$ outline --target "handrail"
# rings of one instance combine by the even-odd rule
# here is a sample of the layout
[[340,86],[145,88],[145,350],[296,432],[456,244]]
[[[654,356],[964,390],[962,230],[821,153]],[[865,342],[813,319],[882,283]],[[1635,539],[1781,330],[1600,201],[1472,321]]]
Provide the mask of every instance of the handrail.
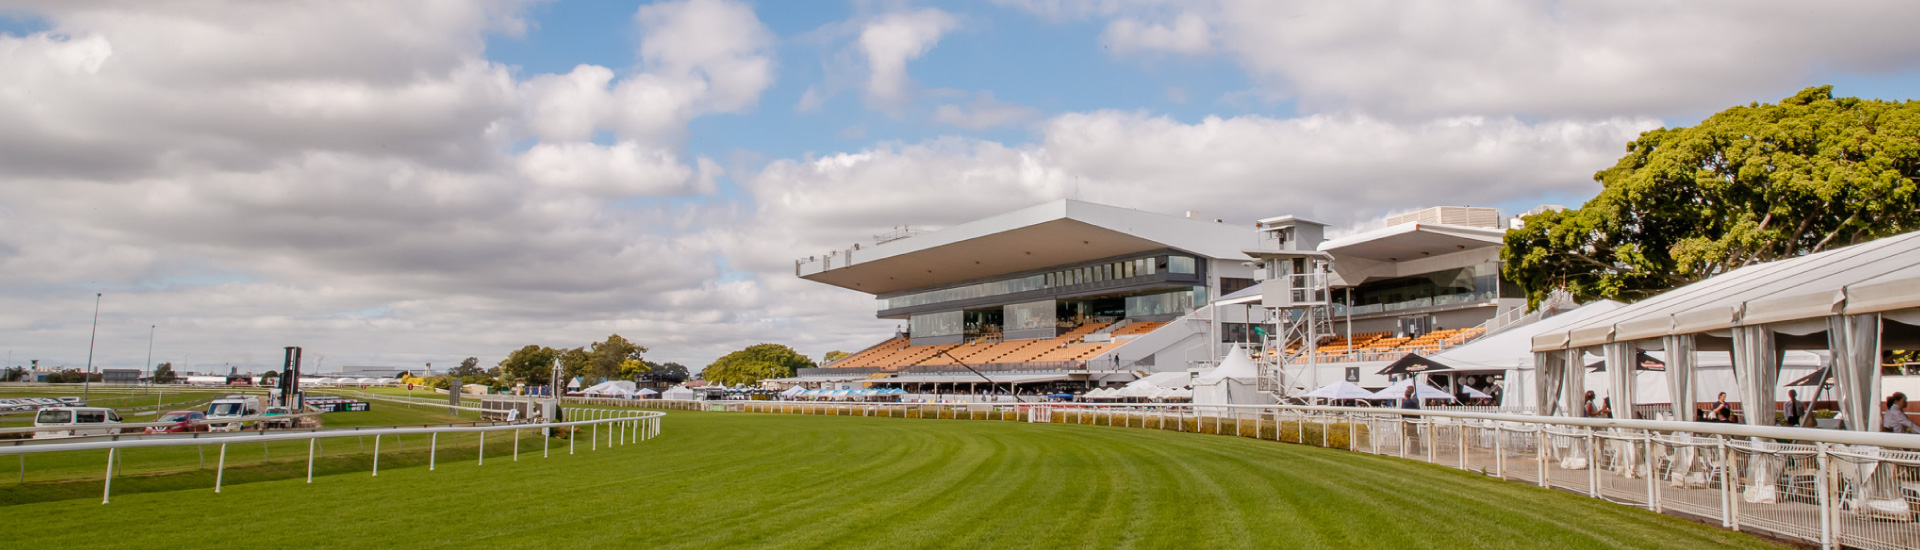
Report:
[[[0,428],[0,434],[19,433],[114,429],[175,426],[182,422],[141,422],[139,423],[115,423],[81,424],[57,426],[39,426]],[[259,422],[269,420],[301,418],[325,414],[320,412],[306,412],[282,415],[256,415],[252,416],[213,418],[194,421],[192,423],[198,425]]]
[[[608,424],[606,446],[636,443],[658,435],[661,427],[659,420],[667,413],[651,411],[575,408],[573,415],[588,413],[597,418],[560,422],[510,423],[473,426],[457,426],[268,432],[261,432],[256,436],[232,437],[142,437],[123,439],[116,436],[109,439],[27,445],[0,446],[0,456],[21,455],[31,454],[104,449],[108,451],[106,473],[103,479],[103,504],[109,504],[114,471],[119,462],[118,451],[134,448],[220,445],[220,458],[217,464],[214,492],[220,492],[223,479],[227,444],[303,440],[310,441],[306,482],[311,483],[318,439],[375,435],[372,475],[378,476],[380,438],[387,436],[430,434],[434,436],[429,446],[429,471],[435,468],[438,433],[480,433],[481,447],[477,460],[484,466],[486,433],[492,431],[516,430],[513,456],[516,461],[519,454],[518,431],[531,428],[540,429],[594,427],[589,450],[597,450],[600,445],[599,425]],[[568,437],[568,451],[571,455],[577,445],[577,437]],[[541,454],[546,455],[548,449],[544,446]]]

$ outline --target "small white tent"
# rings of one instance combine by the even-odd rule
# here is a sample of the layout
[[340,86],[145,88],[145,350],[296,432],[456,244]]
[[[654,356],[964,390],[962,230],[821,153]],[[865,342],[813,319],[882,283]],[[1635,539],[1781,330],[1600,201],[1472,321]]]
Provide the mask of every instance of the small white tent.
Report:
[[1307,393],[1304,397],[1341,400],[1348,399],[1373,399],[1373,393],[1353,383],[1342,380],[1327,385]]
[[695,400],[695,393],[690,389],[681,385],[677,385],[670,388],[662,394],[662,399],[671,400]]
[[[1387,399],[1398,400],[1404,398],[1406,389],[1413,383],[1413,379],[1408,377],[1380,391],[1373,394],[1372,399]],[[1444,391],[1427,384],[1419,384],[1416,394],[1419,399],[1439,399],[1451,401],[1457,400],[1454,396]]]
[[1258,391],[1257,382],[1259,374],[1257,367],[1244,349],[1235,346],[1217,367],[1193,379],[1193,403],[1198,404],[1271,404],[1275,401],[1268,395]]
[[627,397],[632,395],[636,387],[635,383],[630,381],[606,381],[589,387],[583,390],[582,394],[593,396],[606,396]]

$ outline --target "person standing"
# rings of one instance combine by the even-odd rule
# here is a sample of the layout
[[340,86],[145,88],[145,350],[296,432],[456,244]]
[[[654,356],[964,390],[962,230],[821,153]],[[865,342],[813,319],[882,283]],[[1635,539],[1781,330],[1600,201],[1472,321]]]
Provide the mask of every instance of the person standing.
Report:
[[1801,404],[1797,398],[1797,391],[1789,389],[1788,397],[1783,406],[1783,410],[1785,417],[1787,426],[1797,427],[1801,425],[1801,419],[1805,414],[1805,410],[1806,406]]
[[[1417,454],[1422,452],[1421,440],[1418,431],[1418,423],[1416,422],[1420,417],[1416,415],[1403,415],[1403,431],[1406,435],[1408,451]],[[1418,398],[1416,387],[1417,381],[1412,381],[1406,389],[1400,405],[1400,409],[1416,411],[1422,409]]]
[[1596,396],[1594,391],[1589,390],[1584,393],[1583,404],[1582,417],[1594,417],[1599,415],[1594,403]]

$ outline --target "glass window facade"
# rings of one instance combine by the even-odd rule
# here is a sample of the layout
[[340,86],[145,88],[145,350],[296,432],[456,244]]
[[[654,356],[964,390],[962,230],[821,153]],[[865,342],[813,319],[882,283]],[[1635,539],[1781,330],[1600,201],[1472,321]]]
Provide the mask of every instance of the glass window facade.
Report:
[[1195,262],[1194,258],[1183,256],[1171,256],[1169,259],[1169,269],[1171,273],[1180,274],[1192,274],[1196,272]]
[[[1361,315],[1437,306],[1490,302],[1499,297],[1500,289],[1498,263],[1486,263],[1455,269],[1444,270],[1413,277],[1407,277],[1364,283],[1352,291],[1352,314]],[[1346,314],[1345,308],[1335,304],[1336,314]]]
[[1055,300],[1045,300],[1004,306],[1004,314],[1007,330],[1027,330],[1053,327],[1057,325],[1056,304]]
[[909,324],[911,335],[917,338],[958,335],[963,334],[964,326],[964,311],[952,311],[915,315],[911,316]]
[[1132,296],[1125,298],[1125,316],[1136,317],[1152,315],[1183,314],[1193,308],[1203,305],[1206,299],[1205,287],[1195,287],[1190,289],[1150,295]]
[[1130,279],[1151,276],[1161,273],[1196,274],[1196,259],[1188,256],[1172,255],[1118,261],[1092,266],[1070,268],[1044,273],[877,299],[877,309],[881,311],[925,305],[1006,295],[1039,290]]

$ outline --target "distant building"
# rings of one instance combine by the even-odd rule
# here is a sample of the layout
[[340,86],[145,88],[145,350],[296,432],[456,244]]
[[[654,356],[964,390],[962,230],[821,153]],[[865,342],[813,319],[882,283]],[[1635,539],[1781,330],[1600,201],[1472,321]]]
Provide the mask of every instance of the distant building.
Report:
[[102,379],[102,383],[112,385],[137,385],[142,377],[142,371],[139,369],[101,369]]
[[394,367],[374,366],[346,366],[332,376],[343,378],[362,378],[385,379],[398,379],[404,374],[413,373],[424,369],[414,369]]

